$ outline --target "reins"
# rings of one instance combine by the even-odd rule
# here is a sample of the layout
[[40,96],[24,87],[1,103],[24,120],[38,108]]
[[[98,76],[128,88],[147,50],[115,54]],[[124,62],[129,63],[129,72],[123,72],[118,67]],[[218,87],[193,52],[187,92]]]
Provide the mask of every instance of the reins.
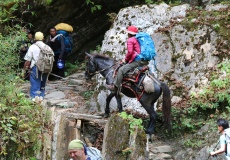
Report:
[[121,62],[118,62],[120,61],[117,62],[112,65],[111,65],[108,67],[101,70],[95,71],[97,72],[90,73],[88,72],[89,75],[93,75],[98,74],[116,65]]

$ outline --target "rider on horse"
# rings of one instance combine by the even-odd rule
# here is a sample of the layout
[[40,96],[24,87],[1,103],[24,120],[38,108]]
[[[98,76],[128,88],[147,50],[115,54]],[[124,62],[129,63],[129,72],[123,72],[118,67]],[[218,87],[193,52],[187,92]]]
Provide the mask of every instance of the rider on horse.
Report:
[[116,86],[116,89],[120,89],[122,84],[123,75],[130,70],[135,68],[139,66],[147,65],[148,63],[148,61],[142,60],[138,58],[137,58],[140,53],[140,45],[135,37],[135,36],[138,32],[138,28],[134,26],[129,26],[127,30],[128,36],[127,45],[127,49],[128,51],[126,55],[125,59],[122,60],[122,63],[128,63],[119,68],[117,75],[115,78],[114,85],[108,85],[108,89],[113,90],[114,90]]

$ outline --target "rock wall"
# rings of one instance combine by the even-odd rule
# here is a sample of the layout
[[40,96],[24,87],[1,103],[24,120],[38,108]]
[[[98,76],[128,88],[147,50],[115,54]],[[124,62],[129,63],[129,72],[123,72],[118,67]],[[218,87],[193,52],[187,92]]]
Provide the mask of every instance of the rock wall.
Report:
[[[73,26],[74,30],[73,36],[74,42],[74,49],[73,54],[69,58],[70,61],[79,60],[84,60],[84,51],[88,51],[94,49],[97,45],[101,45],[101,41],[103,40],[104,33],[110,28],[111,22],[120,9],[129,6],[142,4],[146,3],[145,0],[125,1],[109,0],[111,1],[97,0],[93,0],[94,3],[102,6],[101,10],[97,10],[92,13],[91,10],[92,5],[87,5],[85,0],[77,0],[79,1],[71,0],[53,0],[49,6],[39,5],[39,1],[31,1],[27,0],[26,4],[21,4],[21,8],[24,8],[23,11],[16,12],[19,18],[21,18],[21,12],[28,9],[28,5],[30,6],[30,10],[36,12],[33,17],[30,12],[26,12],[23,14],[23,18],[26,23],[30,23],[33,25],[31,29],[37,31],[41,31],[45,33],[45,35],[49,35],[49,28],[59,23],[63,22],[68,23]],[[199,5],[204,5],[209,4],[212,0],[202,0],[204,1],[196,0],[183,0],[180,2],[188,3],[194,6]],[[111,16],[107,16],[110,14]]]

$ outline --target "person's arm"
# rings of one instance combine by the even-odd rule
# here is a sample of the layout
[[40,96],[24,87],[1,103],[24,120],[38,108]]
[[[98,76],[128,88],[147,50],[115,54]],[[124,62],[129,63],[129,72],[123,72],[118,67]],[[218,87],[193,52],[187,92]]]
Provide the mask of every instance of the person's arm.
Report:
[[216,151],[210,152],[211,157],[212,156],[216,154],[220,154],[224,152],[225,152],[226,148],[226,143],[225,136],[223,135],[221,135],[220,140],[220,149]]
[[226,145],[225,144],[221,144],[223,145],[220,145],[220,149],[216,151],[210,152],[211,157],[212,156],[217,154],[221,154],[221,153],[225,152],[226,148]]
[[59,59],[62,59],[65,51],[65,47],[64,40],[62,36],[60,36],[61,52],[60,53]]
[[24,65],[23,70],[27,70],[28,69],[30,65],[30,61],[25,61]]
[[128,51],[126,55],[125,60],[127,63],[132,59],[132,55],[134,51],[134,45],[132,39],[128,39],[127,42],[127,49]]
[[33,53],[32,50],[33,46],[31,45],[28,50],[24,58],[25,61],[23,69],[25,70],[29,68],[30,64],[30,62],[31,62],[33,57]]

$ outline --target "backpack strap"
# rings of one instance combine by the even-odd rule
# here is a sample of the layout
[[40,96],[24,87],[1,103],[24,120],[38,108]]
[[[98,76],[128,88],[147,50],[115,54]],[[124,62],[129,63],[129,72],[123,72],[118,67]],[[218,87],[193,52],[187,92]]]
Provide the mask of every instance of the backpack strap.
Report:
[[[37,43],[33,43],[40,49],[40,53],[38,54],[40,54],[42,49],[44,49]],[[36,69],[36,78],[38,78],[38,71],[37,66]],[[42,79],[43,75],[43,71],[41,74],[41,81],[43,81],[43,77]],[[49,74],[48,76],[47,74],[47,80],[48,78]],[[35,59],[33,58],[35,62],[36,62]],[[35,64],[36,67],[36,63]]]
[[[40,50],[41,53],[41,47],[37,42],[33,44],[36,45]],[[38,70],[36,66],[36,78],[38,78]],[[35,67],[36,65],[36,60],[34,59],[34,55],[32,53],[32,58],[35,62]],[[40,54],[40,53],[39,52],[39,54]]]
[[224,133],[226,142],[226,152],[225,150],[226,156],[230,157],[230,153],[228,153],[229,151],[230,146],[227,145],[230,145],[230,128],[226,129],[225,129]]
[[60,36],[65,36],[62,34],[58,34],[53,38],[52,39],[50,35],[50,41],[53,42],[57,39],[55,38],[58,38]]

